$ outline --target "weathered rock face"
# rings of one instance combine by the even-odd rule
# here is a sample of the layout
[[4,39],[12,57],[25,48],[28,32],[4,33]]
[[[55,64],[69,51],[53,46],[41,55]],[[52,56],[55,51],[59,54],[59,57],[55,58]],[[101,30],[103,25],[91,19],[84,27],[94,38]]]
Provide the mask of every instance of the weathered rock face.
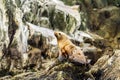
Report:
[[36,1],[25,1],[21,8],[24,13],[23,18],[24,21],[30,22],[37,25],[50,28],[54,29],[58,29],[64,31],[64,32],[73,33],[76,29],[80,27],[80,17],[79,12],[71,9],[71,7],[67,6],[62,3],[60,3],[60,1],[55,0],[54,2],[54,0],[50,2],[51,1],[47,1],[45,2],[34,0]]
[[[0,79],[14,79],[16,80],[20,79],[24,80],[28,79],[29,80],[33,79],[48,80],[50,79],[55,80],[77,80],[93,78],[102,80],[105,79],[119,79],[119,50],[115,50],[115,53],[113,48],[118,48],[120,47],[120,33],[119,29],[120,21],[119,19],[120,17],[119,0],[109,1],[111,0],[75,0],[71,1],[67,0],[61,0],[65,2],[70,2],[69,5],[75,4],[75,6],[67,6],[62,2],[58,0],[1,0],[0,3],[0,58],[4,53],[5,55],[0,63]],[[58,55],[58,50],[56,37],[54,35],[54,30],[60,30],[68,34],[71,41],[78,46],[80,46],[88,60],[88,62],[92,67],[88,66],[88,64],[80,66],[77,65],[68,61],[62,62],[49,70],[47,70],[52,64],[56,59]],[[41,68],[37,73],[35,69],[28,65],[30,61],[31,63],[34,59],[35,65],[40,64]],[[32,51],[33,56],[30,56],[28,53]],[[78,30],[82,30],[87,31],[84,32]],[[87,32],[92,30],[94,32]],[[40,61],[36,61],[40,59]],[[106,6],[111,5],[108,7]],[[36,49],[36,51],[33,50]],[[47,54],[47,59],[46,57]]]
[[[78,11],[74,10],[71,9],[71,7],[64,5],[62,2],[58,1],[41,1],[35,0],[25,1],[19,0],[21,1],[15,0],[17,1],[9,1],[5,0],[7,1],[1,1],[1,35],[1,40],[5,39],[6,45],[8,45],[9,43],[9,38],[10,40],[10,44],[14,45],[17,45],[15,46],[19,47],[19,51],[26,52],[27,48],[27,39],[29,35],[29,31],[25,23],[28,22],[32,23],[36,25],[45,27],[54,29],[58,29],[68,33],[72,33],[77,29],[80,27],[80,16]],[[8,27],[9,29],[9,36],[8,33]],[[17,36],[21,36],[23,38],[21,38]],[[8,25],[4,25],[7,24],[8,21]],[[5,14],[7,15],[2,15]],[[25,49],[20,49],[23,48]],[[2,40],[1,42],[3,42]],[[2,27],[3,26],[5,27]]]
[[[113,6],[109,7],[106,7],[99,10],[100,9],[93,11],[92,12],[90,15],[91,19],[90,17],[91,22],[90,20],[91,28],[91,30],[96,31],[94,32],[101,36],[105,38],[106,39],[108,39],[111,44],[112,47],[117,48],[118,48],[118,45],[116,44],[119,44],[119,35],[118,37],[120,30],[119,32],[119,27],[120,19],[119,21],[120,15],[119,17],[120,9],[118,7]],[[94,18],[93,16],[94,14]]]
[[[2,5],[0,6],[1,12],[1,17],[0,35],[1,35],[0,37],[1,51],[4,47],[4,53],[1,52],[0,55],[5,55],[5,56],[6,59],[3,58],[0,65],[1,65],[0,68],[7,69],[11,66],[12,62],[13,60],[13,65],[15,61],[15,60],[19,56],[17,55],[16,54],[20,54],[22,55],[21,58],[23,59],[23,63],[20,65],[24,65],[24,60],[28,60],[25,58],[29,58],[27,57],[27,53],[29,50],[29,45],[36,48],[41,49],[43,53],[49,55],[51,59],[54,52],[55,54],[55,56],[58,52],[58,49],[56,45],[57,45],[56,39],[54,35],[54,31],[47,28],[49,28],[57,30],[62,30],[63,32],[70,33],[72,34],[74,31],[80,27],[81,21],[79,12],[76,10],[74,10],[69,6],[64,5],[61,1],[54,0],[52,1],[27,0],[25,1],[21,0],[17,0],[13,1],[14,0],[8,0],[4,1],[2,0],[0,4]],[[11,47],[17,51],[16,53],[13,49],[12,55],[11,54]],[[8,59],[10,62],[10,64],[8,66],[7,63]],[[11,59],[13,55],[15,58],[15,59],[13,59]],[[9,55],[8,58],[6,55]],[[42,27],[46,27],[46,28],[42,28]],[[15,65],[19,64],[20,63],[16,63],[17,64]],[[14,65],[12,66],[14,69]],[[37,25],[39,26],[34,26]],[[9,52],[10,49],[10,54]],[[34,24],[36,25],[33,25]],[[17,66],[16,67],[17,69]]]
[[104,53],[106,54],[102,56],[94,65],[94,67],[93,65],[89,72],[93,74],[94,76],[97,75],[95,78],[100,80],[104,80],[102,79],[106,80],[110,79],[111,80],[119,79],[120,78],[119,73],[120,75],[119,70],[119,58],[120,60],[119,55],[120,51],[119,50],[115,50],[115,52],[114,52],[110,49],[109,49]]
[[[60,64],[52,69],[48,72],[47,71],[47,76],[46,74],[42,75],[41,74],[39,79],[43,80],[41,79],[45,80],[44,79],[50,80],[48,79],[59,80],[66,80],[64,79],[73,80],[79,80],[83,78],[85,78],[79,74],[83,74],[82,73],[86,70],[85,67],[81,66],[76,66],[73,64],[66,62],[64,64]],[[78,74],[76,74],[77,72]]]
[[50,57],[52,57],[55,56],[53,57],[57,56],[58,49],[57,46],[57,41],[54,35],[54,31],[47,28],[37,26],[30,23],[26,23],[29,27],[29,35],[30,33],[28,40],[28,44],[31,46],[41,49],[43,53]]
[[80,17],[80,16],[78,12],[79,11],[73,10],[68,6],[60,5],[56,5],[55,16],[54,17],[53,24],[54,22],[54,27],[59,29],[65,32],[72,33],[80,27],[80,22],[81,24]]
[[[100,76],[102,76],[101,79],[107,79],[105,80],[110,79],[120,79],[120,77],[119,73],[120,75],[119,70],[119,64],[120,54],[120,50],[116,50],[113,56],[108,59],[107,61],[104,65],[103,69],[102,69],[104,73]],[[105,68],[105,66],[106,66],[106,67]],[[106,71],[106,69],[107,69],[107,70]]]
[[3,0],[1,0],[0,3],[0,52],[3,48],[4,43],[5,44],[8,45],[9,41],[8,34],[8,17],[6,13],[6,11],[5,4]]
[[[32,23],[36,25],[45,27],[54,29],[58,29],[68,33],[73,33],[76,29],[80,27],[80,17],[79,12],[76,11],[71,9],[70,7],[63,4],[62,2],[58,1],[49,1],[29,0],[31,1],[25,0],[27,1],[19,0],[20,1],[16,0],[15,1],[9,0],[5,0],[7,1],[1,1],[1,29],[0,27],[1,33],[1,38],[0,36],[1,43],[1,50],[3,47],[2,48],[4,42],[6,45],[6,47],[16,47],[21,54],[26,53],[28,49],[28,38],[30,38],[32,36],[36,36],[36,35],[40,37],[41,36],[40,34],[46,38],[45,40],[47,40],[45,44],[45,45],[50,43],[53,46],[57,45],[56,44],[55,40],[52,40],[52,38],[55,38],[53,32],[45,29],[39,28],[37,27],[36,29],[32,27],[36,27],[35,26],[27,24],[27,22]],[[37,45],[39,41],[39,39],[38,38],[38,41],[34,41],[36,42]],[[48,33],[47,33],[43,31],[48,31]],[[53,36],[49,36],[50,33]],[[5,41],[2,40],[6,39],[5,40]],[[5,14],[7,15],[2,15]],[[7,23],[8,21],[8,25]],[[10,39],[10,43],[9,41]],[[36,45],[35,47],[37,47]]]
[[[24,74],[24,72],[20,74],[13,76],[15,77],[9,76],[8,76],[0,78],[1,79],[6,79],[7,80],[9,79],[20,80],[18,79],[27,80],[25,79],[29,80],[33,79],[42,80],[51,80],[49,79],[56,80],[62,80],[66,79],[71,80],[79,80],[85,77],[81,75],[82,73],[82,71],[83,73],[85,69],[82,67],[73,65],[73,64],[67,62],[63,64],[61,64],[55,67],[49,71],[48,70],[46,74],[44,70],[41,70],[37,72],[25,72]],[[49,60],[48,62],[50,62]],[[47,65],[46,63],[45,65]]]
[[[85,6],[90,9],[95,8],[103,8],[110,5],[111,6],[118,6],[119,8],[120,2],[119,0],[110,1],[112,0],[76,0],[73,2],[79,3],[80,2],[84,3]],[[63,0],[63,1],[64,1],[65,0]]]

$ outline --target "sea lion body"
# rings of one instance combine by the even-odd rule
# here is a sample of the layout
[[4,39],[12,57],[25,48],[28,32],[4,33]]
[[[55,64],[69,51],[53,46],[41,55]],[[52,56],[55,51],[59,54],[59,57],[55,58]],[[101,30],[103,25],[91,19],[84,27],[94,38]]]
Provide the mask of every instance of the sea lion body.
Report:
[[42,64],[41,54],[41,50],[37,48],[31,48],[33,49],[28,52],[28,57],[29,65],[32,65],[30,66],[35,65],[35,68],[36,70],[40,68]]
[[57,39],[59,50],[60,48],[59,55],[58,59],[61,61],[65,59],[68,59],[73,62],[77,62],[82,64],[86,64],[86,62],[87,62],[85,57],[81,49],[79,49],[81,48],[77,46],[72,43],[69,38],[65,33],[59,31],[55,31],[54,33]]

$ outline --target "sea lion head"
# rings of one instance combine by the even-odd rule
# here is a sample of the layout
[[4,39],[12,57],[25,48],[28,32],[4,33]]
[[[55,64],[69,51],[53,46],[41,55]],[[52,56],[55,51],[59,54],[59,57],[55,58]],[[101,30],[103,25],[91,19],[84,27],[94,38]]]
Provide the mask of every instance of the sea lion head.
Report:
[[68,36],[64,33],[59,31],[55,31],[54,34],[58,41],[59,40],[68,39]]

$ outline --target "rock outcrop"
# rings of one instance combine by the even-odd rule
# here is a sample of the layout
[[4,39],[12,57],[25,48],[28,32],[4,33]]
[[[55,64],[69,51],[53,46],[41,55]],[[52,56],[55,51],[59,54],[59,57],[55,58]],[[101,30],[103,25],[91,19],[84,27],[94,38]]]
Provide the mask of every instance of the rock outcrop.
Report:
[[[74,0],[72,1],[66,0],[13,0],[1,0],[0,3],[0,80],[29,80],[33,79],[38,80],[80,80],[89,79],[102,80],[106,80],[111,79],[109,80],[119,79],[119,70],[120,38],[120,1],[118,0],[110,1],[112,0]],[[59,53],[59,49],[57,45],[57,41],[53,31],[61,31],[68,35],[70,40],[76,45],[81,48],[85,55],[88,62],[84,65],[79,65],[72,63],[68,60],[61,62],[57,59]],[[37,69],[34,67],[38,66]]]

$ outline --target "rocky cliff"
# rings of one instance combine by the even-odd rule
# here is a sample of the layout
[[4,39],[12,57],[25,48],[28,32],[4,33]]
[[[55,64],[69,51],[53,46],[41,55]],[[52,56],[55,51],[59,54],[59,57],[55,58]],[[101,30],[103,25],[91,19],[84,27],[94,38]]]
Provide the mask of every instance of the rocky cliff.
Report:
[[[120,36],[120,19],[119,21],[120,15],[120,1],[118,0],[110,1],[112,0],[74,0],[72,1],[66,0],[13,0],[0,0],[0,80],[57,80],[110,80],[119,80],[120,76],[119,68],[120,40],[119,42]],[[56,38],[53,31],[61,31],[68,35],[70,40],[77,46],[79,46],[85,55],[87,59],[88,63],[85,65],[77,65],[66,60],[62,62],[58,61],[59,50]]]

